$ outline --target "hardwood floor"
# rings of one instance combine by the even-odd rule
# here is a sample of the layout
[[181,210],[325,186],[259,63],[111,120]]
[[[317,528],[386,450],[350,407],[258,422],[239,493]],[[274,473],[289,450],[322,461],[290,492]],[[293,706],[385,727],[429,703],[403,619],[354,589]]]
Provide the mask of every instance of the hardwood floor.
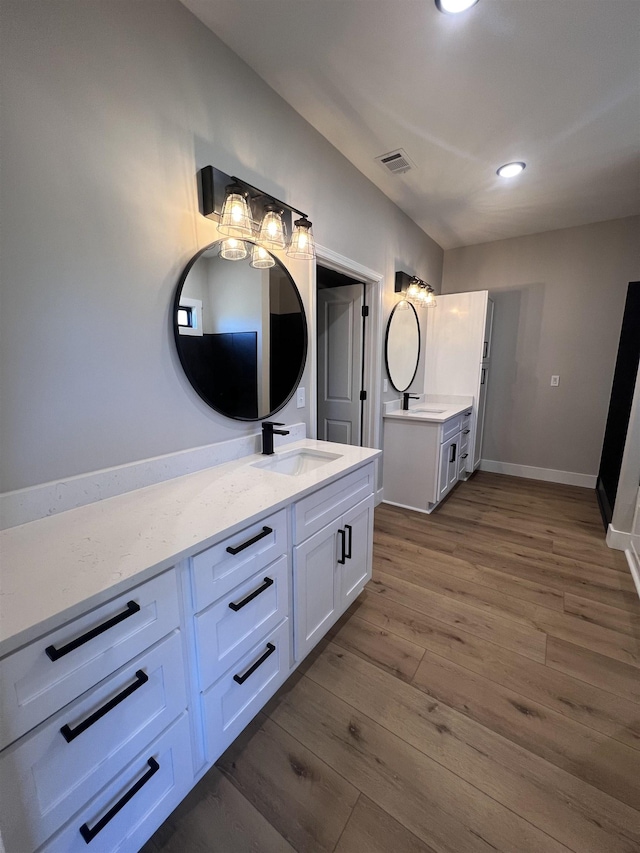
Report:
[[593,491],[479,472],[429,516],[383,505],[376,509],[373,580],[353,607],[146,845],[145,853],[320,851],[356,853],[640,853],[640,604],[623,554],[607,549]]

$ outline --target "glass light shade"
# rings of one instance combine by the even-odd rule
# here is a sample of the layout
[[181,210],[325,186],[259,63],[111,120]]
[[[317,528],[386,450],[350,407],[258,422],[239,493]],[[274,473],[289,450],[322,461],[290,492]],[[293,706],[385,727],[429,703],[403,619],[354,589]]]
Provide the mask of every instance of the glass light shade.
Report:
[[246,245],[243,241],[232,238],[228,238],[222,242],[219,256],[224,259],[234,261],[243,259],[247,257],[247,249]]
[[261,245],[268,249],[273,249],[280,250],[285,248],[286,244],[286,240],[285,229],[281,214],[273,205],[267,205],[261,224],[257,240]]
[[275,266],[275,260],[266,249],[261,246],[254,245],[251,254],[250,266],[257,269],[266,269]]
[[410,304],[406,299],[402,299],[396,304],[395,309],[399,311],[404,311],[409,310],[410,306]]
[[436,300],[434,292],[432,290],[428,290],[424,298],[424,305],[427,307],[434,307],[436,304]]
[[524,162],[512,162],[504,165],[497,169],[497,175],[501,177],[508,178],[514,177],[521,173],[525,169],[526,165]]
[[248,202],[240,187],[233,185],[227,188],[227,193],[223,207],[218,228],[221,233],[232,237],[249,239],[254,236],[254,227]]
[[302,217],[294,222],[294,228],[290,244],[286,254],[293,258],[304,260],[313,260],[315,257],[315,243],[312,231],[312,224],[306,217]]
[[467,10],[478,2],[478,0],[436,0],[436,5],[439,10],[440,11],[445,13],[454,14],[460,13]]
[[407,298],[411,300],[418,298],[422,289],[417,282],[412,282],[409,286],[406,293]]

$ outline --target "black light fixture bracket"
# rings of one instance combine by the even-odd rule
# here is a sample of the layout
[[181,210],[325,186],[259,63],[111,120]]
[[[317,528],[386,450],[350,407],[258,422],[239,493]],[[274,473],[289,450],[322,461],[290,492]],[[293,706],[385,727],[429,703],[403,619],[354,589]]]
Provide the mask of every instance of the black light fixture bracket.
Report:
[[307,220],[307,215],[298,209],[268,194],[236,176],[230,176],[212,166],[205,166],[199,171],[198,176],[200,210],[202,215],[215,221],[219,221],[229,185],[236,185],[242,189],[254,211],[262,213],[270,204],[280,212],[285,223],[288,233],[291,233],[291,220],[294,213]]
[[427,289],[428,290],[433,292],[433,288],[429,284],[418,277],[401,271],[396,271],[395,278],[394,292],[397,293],[405,292],[411,284],[416,284]]

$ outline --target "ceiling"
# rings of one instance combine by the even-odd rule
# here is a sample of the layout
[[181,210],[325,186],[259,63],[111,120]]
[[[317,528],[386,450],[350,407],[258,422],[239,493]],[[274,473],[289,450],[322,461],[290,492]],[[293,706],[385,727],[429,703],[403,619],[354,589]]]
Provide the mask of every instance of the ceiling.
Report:
[[[627,216],[640,213],[640,0],[483,0],[461,15],[443,15],[431,0],[181,0],[195,14],[352,163],[445,249]],[[416,166],[403,175],[392,175],[374,158],[401,147]],[[523,175],[509,180],[497,178],[495,168],[514,159],[528,163]]]

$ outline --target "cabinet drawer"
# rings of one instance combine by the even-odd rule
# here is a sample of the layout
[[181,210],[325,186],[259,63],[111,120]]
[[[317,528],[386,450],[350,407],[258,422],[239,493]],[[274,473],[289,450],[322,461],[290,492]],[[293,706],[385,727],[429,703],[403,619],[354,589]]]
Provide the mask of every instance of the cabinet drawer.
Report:
[[[9,850],[21,849],[21,839],[29,838],[33,847],[39,846],[77,811],[78,804],[91,798],[141,750],[163,731],[186,707],[186,702],[180,633],[176,631],[162,642],[140,656],[105,682],[96,687],[5,751],[0,759],[0,790],[4,791],[0,805],[0,820],[5,844]],[[60,729],[69,726],[65,737]]]
[[375,485],[374,466],[372,462],[305,497],[294,505],[294,543],[300,543],[317,532],[374,492]]
[[[90,851],[109,853],[137,851],[180,802],[194,782],[188,719],[186,712],[153,743],[145,749],[94,799],[83,807],[38,853],[86,853]],[[81,827],[95,834],[92,841],[87,842],[81,833]],[[25,846],[20,851],[31,849]]]
[[443,443],[446,442],[460,431],[461,427],[462,416],[456,416],[444,422],[442,426],[442,434],[441,439]]
[[287,616],[289,604],[289,561],[285,555],[272,564],[254,575],[195,618],[198,647],[201,651],[199,660],[200,688],[205,689],[212,684],[244,654],[250,650],[259,640]]
[[3,724],[0,736],[0,747],[3,747],[34,727],[167,634],[179,624],[178,594],[175,571],[170,570],[65,625],[0,661],[0,698]]
[[[196,613],[222,596],[261,568],[266,566],[288,551],[286,510],[282,509],[209,548],[192,558],[193,574],[194,602]],[[227,549],[238,552],[233,553]]]
[[[244,657],[202,696],[203,712],[205,727],[207,759],[214,762],[250,721],[287,678],[290,664],[289,634],[290,626],[288,618]],[[235,680],[235,676],[244,680],[241,685]]]
[[462,414],[461,419],[461,431],[470,430],[471,418],[472,410],[468,410]]

